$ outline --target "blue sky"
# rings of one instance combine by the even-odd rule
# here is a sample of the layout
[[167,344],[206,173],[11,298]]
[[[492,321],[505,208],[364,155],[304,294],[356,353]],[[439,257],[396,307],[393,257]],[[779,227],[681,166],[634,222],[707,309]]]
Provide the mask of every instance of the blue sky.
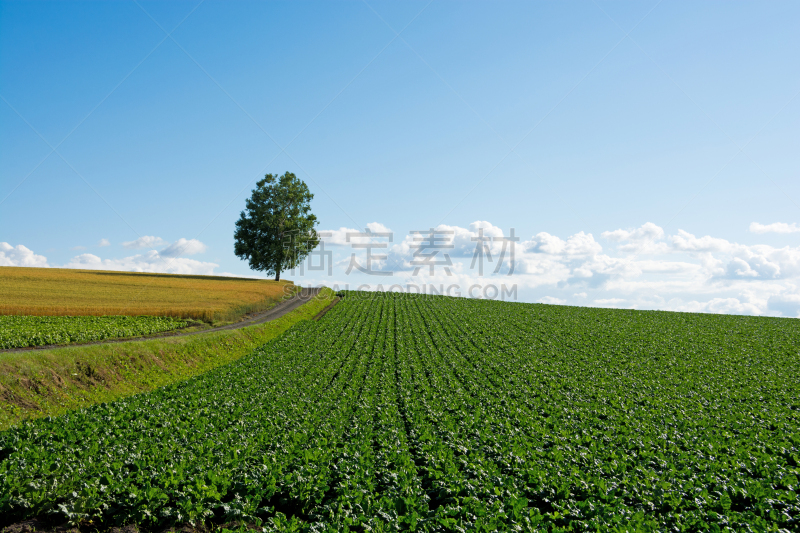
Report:
[[[0,264],[253,275],[233,253],[233,226],[255,181],[266,172],[293,171],[310,185],[321,230],[332,230],[333,275],[288,276],[303,284],[457,284],[463,292],[474,283],[516,283],[521,301],[796,316],[800,311],[800,66],[799,5],[789,2],[214,2],[1,2],[0,18],[0,244]],[[413,239],[408,232],[441,226],[454,239],[453,276],[413,274]],[[369,226],[393,232],[388,259],[375,265],[392,276],[345,274],[353,252],[340,228],[361,231]],[[492,235],[518,235],[515,273],[479,277],[470,266],[479,227]]]

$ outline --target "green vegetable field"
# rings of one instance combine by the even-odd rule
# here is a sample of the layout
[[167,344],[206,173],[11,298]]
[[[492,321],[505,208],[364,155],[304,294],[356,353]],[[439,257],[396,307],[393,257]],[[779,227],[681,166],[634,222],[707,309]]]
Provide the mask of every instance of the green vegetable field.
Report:
[[799,320],[578,308],[411,295],[372,297],[350,292],[319,321],[303,321],[250,356],[180,384],[51,419],[27,422],[0,435],[0,526],[38,515],[101,529],[130,522],[154,530],[176,524],[210,525],[242,521],[273,531],[788,531],[800,529],[800,324]]
[[162,332],[186,326],[186,321],[169,317],[149,316],[30,316],[6,315],[0,317],[0,349],[19,348],[34,346],[88,342],[118,337],[132,337]]

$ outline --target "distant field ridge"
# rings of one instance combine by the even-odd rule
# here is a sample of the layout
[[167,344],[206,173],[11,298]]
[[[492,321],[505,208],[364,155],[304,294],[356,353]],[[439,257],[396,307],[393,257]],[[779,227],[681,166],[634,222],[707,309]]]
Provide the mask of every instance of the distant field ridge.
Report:
[[0,315],[69,316],[145,315],[198,319],[209,322],[233,320],[244,314],[265,310],[295,289],[290,281],[277,282],[257,279],[205,276],[42,268],[0,267]]

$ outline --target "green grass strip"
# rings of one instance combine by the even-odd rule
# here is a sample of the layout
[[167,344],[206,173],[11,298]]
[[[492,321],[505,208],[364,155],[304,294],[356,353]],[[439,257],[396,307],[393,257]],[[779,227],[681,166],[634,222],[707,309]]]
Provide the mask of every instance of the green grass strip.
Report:
[[183,380],[236,360],[249,353],[255,348],[277,337],[299,321],[311,319],[335,299],[335,294],[328,288],[321,290],[319,296],[277,320],[238,329],[181,337],[164,338],[113,344],[78,346],[60,349],[0,354],[0,432],[23,420],[58,415],[71,410],[148,391]]

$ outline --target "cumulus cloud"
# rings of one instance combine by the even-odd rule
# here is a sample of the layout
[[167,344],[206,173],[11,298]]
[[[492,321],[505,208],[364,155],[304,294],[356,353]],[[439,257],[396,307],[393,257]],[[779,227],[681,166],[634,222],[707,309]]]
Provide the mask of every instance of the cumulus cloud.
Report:
[[[173,258],[181,256],[192,255],[205,252],[207,248],[205,244],[196,239],[189,239],[181,238],[164,248],[157,254],[161,257]],[[151,236],[143,236],[133,241],[123,242],[122,246],[129,249],[156,248],[168,243],[159,237]],[[108,241],[104,239],[100,242],[100,246],[105,246]]]
[[770,311],[775,311],[780,313],[784,316],[800,318],[800,293],[796,292],[793,294],[783,294],[771,296],[768,300],[767,307]]
[[[154,250],[119,259],[115,258],[105,259],[90,253],[84,253],[76,256],[63,265],[50,265],[46,257],[35,253],[23,245],[12,246],[4,242],[0,242],[0,266],[40,267],[41,268],[55,266],[62,268],[90,269],[124,271],[185,274],[215,275],[214,270],[219,265],[209,262],[204,262],[177,256],[173,257],[167,256]],[[187,241],[183,239],[184,243],[179,241],[170,246],[185,244],[187,249],[197,253],[206,247],[198,241]]]
[[757,222],[752,222],[749,227],[749,231],[756,234],[773,233],[787,234],[800,232],[800,227],[795,223],[790,224],[779,222],[765,225]]
[[591,233],[587,234],[582,231],[571,236],[565,241],[558,237],[545,232],[541,232],[536,235],[529,241],[523,242],[523,247],[525,251],[535,253],[541,253],[553,255],[576,256],[589,256],[597,254],[602,251],[602,246],[595,241]]
[[349,234],[351,235],[351,239],[354,234],[360,233],[357,229],[341,227],[336,230],[322,230],[318,232],[321,241],[322,241],[327,245],[343,246],[349,244],[347,236]]
[[[682,229],[669,236],[661,227],[649,222],[634,228],[605,231],[601,235],[610,244],[606,250],[588,231],[562,236],[541,232],[515,243],[513,271],[510,267],[510,249],[497,269],[501,251],[509,234],[487,221],[475,221],[467,227],[443,224],[433,228],[439,248],[434,260],[437,264],[433,276],[427,267],[418,268],[424,256],[419,247],[430,239],[430,229],[406,235],[401,241],[392,243],[386,239],[371,239],[374,244],[383,243],[383,247],[373,247],[371,269],[387,277],[364,277],[371,284],[413,283],[460,284],[464,292],[470,285],[505,284],[531,291],[556,289],[559,293],[528,295],[528,301],[557,301],[569,304],[586,303],[589,288],[593,291],[592,305],[638,308],[656,308],[702,312],[763,313],[779,314],[779,310],[766,308],[769,297],[782,292],[786,282],[800,278],[800,247],[775,248],[767,245],[748,246],[707,235],[699,237]],[[347,249],[346,256],[338,255],[337,269],[358,276],[359,272],[351,267],[351,254],[355,255],[357,264],[366,267],[366,251],[363,247]],[[373,230],[389,230],[384,226],[374,225]],[[343,235],[347,228],[341,228],[337,234]]]
[[727,298],[712,298],[711,300],[703,302],[697,301],[692,301],[675,306],[671,306],[670,310],[701,313],[728,314],[745,314],[756,315],[763,314],[763,310],[757,305],[753,303],[742,301],[739,298],[729,297]]
[[111,242],[107,239],[103,238],[98,242],[97,246],[99,247],[103,247],[110,246]]
[[212,263],[208,263],[182,258],[170,261],[160,258],[156,252],[151,251],[145,254],[132,256],[121,259],[104,259],[92,254],[82,254],[73,258],[64,268],[89,269],[121,271],[184,274],[212,275],[214,270],[219,265]]
[[702,269],[701,265],[684,261],[677,261],[666,259],[656,260],[646,259],[642,259],[635,262],[642,273],[669,274],[689,274],[697,272]]
[[[430,231],[387,237],[393,230],[378,222],[367,223],[368,236],[346,226],[323,234],[323,241],[331,248],[318,249],[333,266],[333,275],[326,278],[327,266],[298,272],[304,285],[314,276],[320,276],[315,282],[330,285],[338,282],[356,288],[365,283],[384,287],[433,284],[454,295],[492,299],[492,292],[510,293],[519,289],[519,300],[562,304],[717,313],[758,314],[796,317],[800,311],[800,246],[745,245],[710,235],[698,236],[681,228],[670,234],[651,222],[635,227],[601,232],[602,244],[585,230],[569,235],[557,235],[542,231],[508,240],[512,234],[486,221],[475,221],[467,226],[437,225],[434,248],[428,248]],[[126,244],[130,248],[158,245],[156,249],[122,258],[107,258],[85,253],[75,256],[64,267],[192,274],[213,274],[218,265],[186,257],[206,251],[206,245],[195,239],[181,239],[170,244],[156,237],[144,237]],[[0,265],[48,266],[47,259],[20,245],[14,247],[4,242],[0,247]],[[310,258],[308,265],[320,265],[321,254]],[[426,263],[426,256],[436,264],[432,274]],[[352,255],[362,270],[352,267]],[[372,254],[372,264],[365,259]]]
[[[385,225],[375,222],[366,225],[366,230],[369,234],[345,227],[320,232],[323,241],[334,246],[351,246],[347,258],[340,259],[336,265],[349,270],[353,254],[358,264],[363,265],[368,252],[372,257],[372,270],[386,272],[429,271],[429,261],[453,271],[464,267],[456,258],[469,258],[468,264],[478,268],[482,262],[487,270],[507,273],[510,269],[512,252],[510,242],[501,229],[485,221],[476,221],[466,228],[441,224],[433,228],[413,230],[401,238]],[[515,236],[517,252],[519,249],[519,238]],[[370,250],[365,246],[371,243]]]
[[[371,222],[365,225],[364,231],[352,228],[340,227],[339,229],[325,230],[318,231],[320,239],[325,245],[342,246],[347,246],[356,243],[362,244],[378,240],[394,242],[393,232],[383,224],[376,222]],[[392,235],[388,238],[386,234]]]
[[371,222],[366,224],[366,229],[373,233],[393,233],[389,228],[382,224],[377,222]]
[[218,264],[180,257],[174,258],[163,257],[157,252],[152,250],[145,253],[131,256],[120,259],[103,259],[91,253],[81,254],[71,259],[63,268],[122,271],[203,275],[214,275],[214,269],[218,267]]
[[413,230],[398,243],[390,247],[386,262],[387,268],[398,271],[405,270],[424,271],[431,262],[445,266],[451,270],[460,268],[464,265],[450,258],[466,258],[469,268],[485,269],[491,272],[500,269],[508,269],[508,263],[511,257],[511,249],[501,229],[485,221],[475,221],[467,228],[442,224],[432,228]]
[[661,242],[664,237],[664,229],[653,223],[647,222],[640,227],[635,229],[619,229],[612,231],[608,231],[601,233],[602,237],[613,242],[620,243],[617,249],[624,252],[647,253],[664,253],[668,252],[668,247],[667,243]]
[[751,268],[747,262],[740,258],[734,258],[728,263],[727,272],[728,276],[733,277],[746,278],[750,277],[751,278],[758,277],[758,272]]
[[538,302],[539,303],[554,305],[562,305],[566,303],[566,300],[563,299],[550,296],[546,296],[544,297],[539,299]]
[[[487,221],[475,221],[467,227],[444,225],[435,227],[440,256],[449,256],[449,277],[439,263],[433,276],[426,267],[417,272],[414,263],[420,242],[428,239],[428,231],[407,235],[397,242],[382,241],[387,247],[373,249],[372,253],[388,256],[372,263],[374,271],[391,272],[392,277],[363,279],[374,287],[378,284],[411,283],[459,284],[463,293],[471,285],[504,284],[527,291],[525,300],[544,302],[603,306],[717,313],[760,314],[794,316],[794,299],[780,300],[780,294],[797,294],[800,283],[800,247],[777,248],[767,245],[745,245],[709,235],[699,236],[681,229],[670,235],[654,223],[648,222],[638,227],[605,231],[601,233],[607,247],[596,241],[591,233],[582,231],[571,235],[557,235],[542,231],[515,243],[514,270],[510,270],[507,256],[500,268],[496,268],[499,252],[509,234]],[[484,268],[481,274],[476,264],[476,251],[482,247]],[[358,262],[363,265],[364,250],[349,249],[346,254],[356,253]],[[350,263],[350,258],[340,257],[337,267],[344,271]]]
[[595,299],[594,302],[597,306],[604,307],[618,307],[627,301],[625,299],[617,298],[608,298],[606,299]]
[[[441,224],[433,228],[425,228],[414,230],[401,237],[383,224],[372,222],[366,225],[366,232],[362,233],[355,229],[344,227],[334,230],[324,230],[319,232],[325,245],[353,247],[347,251],[348,257],[338,260],[337,265],[348,270],[353,254],[360,265],[368,252],[372,255],[372,269],[384,272],[422,271],[428,268],[426,261],[431,261],[454,270],[464,267],[456,258],[468,258],[468,266],[478,268],[482,262],[488,271],[508,273],[511,267],[511,238],[515,239],[515,250],[519,253],[519,237],[504,234],[501,229],[485,221],[475,221],[466,228]],[[370,243],[374,246],[367,252],[365,245]]]
[[664,232],[662,228],[649,221],[640,227],[632,230],[617,229],[617,230],[604,232],[600,235],[609,240],[617,242],[655,240],[664,238]]
[[755,278],[770,279],[777,278],[780,274],[780,265],[772,261],[764,255],[750,253],[745,258],[739,257],[735,257],[728,263],[727,270],[728,277],[733,278]]
[[166,244],[164,240],[159,237],[151,236],[142,236],[135,240],[131,241],[123,242],[122,245],[124,248],[131,249],[154,248]]
[[[434,229],[438,232],[442,243],[451,246],[448,253],[455,257],[474,257],[476,253],[484,255],[487,259],[491,256],[498,256],[502,251],[504,243],[503,239],[511,236],[505,236],[502,229],[486,221],[475,221],[466,228],[441,224]],[[424,234],[417,234],[412,244],[418,245],[428,237]]]
[[725,239],[715,238],[708,236],[701,237],[699,238],[683,230],[678,230],[678,234],[670,237],[670,241],[676,250],[688,252],[722,252],[729,251],[734,247],[731,243]]
[[159,252],[160,257],[176,257],[196,254],[205,252],[207,248],[205,244],[195,239],[190,239],[180,238],[179,240],[171,244]]
[[8,243],[4,242],[0,242],[0,266],[36,267],[49,267],[45,256],[35,254],[34,252],[23,245],[12,246]]
[[568,261],[563,258],[547,256],[536,254],[524,254],[518,254],[515,260],[515,268],[514,273],[524,279],[527,286],[534,287],[544,285],[555,285],[566,281],[570,277],[572,269]]

